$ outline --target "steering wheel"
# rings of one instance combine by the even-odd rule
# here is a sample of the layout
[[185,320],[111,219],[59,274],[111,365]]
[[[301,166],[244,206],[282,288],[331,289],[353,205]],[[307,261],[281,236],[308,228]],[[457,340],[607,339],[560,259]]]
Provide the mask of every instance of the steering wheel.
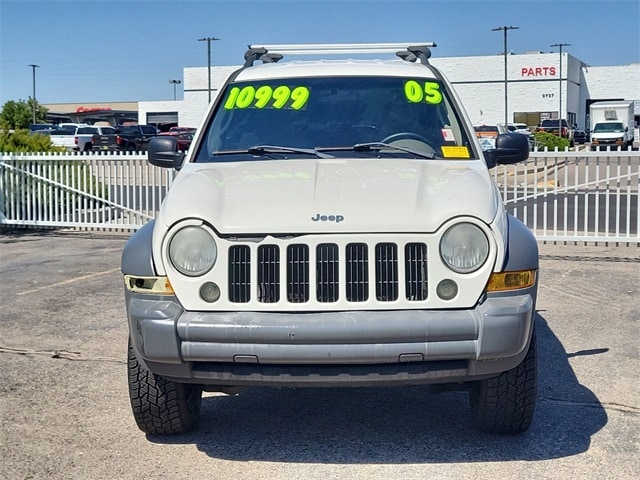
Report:
[[[401,145],[409,148],[413,148],[419,150],[424,150],[424,148],[419,148],[423,145],[418,145],[423,144],[427,146],[429,151],[436,153],[438,152],[438,148],[437,150],[428,139],[418,134],[411,132],[400,132],[388,136],[381,140],[382,143],[388,143],[399,142],[405,140],[410,140],[409,145]],[[415,148],[410,144],[416,144]],[[419,141],[419,144],[415,143]]]

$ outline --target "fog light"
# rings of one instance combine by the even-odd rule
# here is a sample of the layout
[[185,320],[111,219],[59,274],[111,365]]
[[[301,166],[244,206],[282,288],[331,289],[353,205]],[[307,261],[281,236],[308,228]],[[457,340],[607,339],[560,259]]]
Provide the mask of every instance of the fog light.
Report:
[[220,297],[220,289],[215,283],[211,282],[205,282],[200,288],[200,296],[205,302],[212,303],[216,302]]
[[454,281],[449,279],[445,279],[440,282],[437,287],[436,292],[439,297],[444,300],[451,300],[457,295],[458,291],[458,286]]

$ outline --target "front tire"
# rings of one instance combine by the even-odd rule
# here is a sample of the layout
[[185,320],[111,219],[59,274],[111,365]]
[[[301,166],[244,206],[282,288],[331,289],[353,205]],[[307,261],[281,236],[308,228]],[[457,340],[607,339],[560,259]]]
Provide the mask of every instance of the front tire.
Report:
[[476,427],[485,432],[501,434],[516,434],[525,432],[531,425],[535,408],[537,393],[537,367],[536,334],[534,330],[526,356],[519,365],[495,377],[475,382],[470,391],[470,404],[473,423]]
[[201,385],[184,384],[170,381],[147,370],[138,360],[129,339],[128,352],[128,376],[129,394],[134,418],[140,430],[148,434],[165,435],[186,433],[194,428],[197,424],[199,416],[202,398],[202,389]]

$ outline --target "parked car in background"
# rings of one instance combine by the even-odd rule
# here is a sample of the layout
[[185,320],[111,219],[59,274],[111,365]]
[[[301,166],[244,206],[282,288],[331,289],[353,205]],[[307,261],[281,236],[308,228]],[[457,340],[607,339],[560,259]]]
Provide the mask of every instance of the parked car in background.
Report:
[[524,123],[510,123],[506,124],[502,123],[498,125],[501,133],[516,133],[521,134],[526,136],[529,142],[530,147],[531,151],[535,149],[535,137],[528,125]]
[[616,149],[620,148],[625,149],[632,149],[634,140],[634,101],[602,101],[592,103],[589,108],[590,113],[591,131],[591,149],[594,150],[611,148]]
[[31,133],[32,133],[44,130],[53,130],[57,129],[57,125],[53,124],[37,123],[39,124],[34,124],[30,125],[29,129]]
[[58,128],[63,129],[70,130],[74,130],[80,127],[90,126],[86,123],[59,123],[57,126]]
[[111,127],[91,125],[92,126],[86,126],[78,127],[75,137],[75,145],[74,150],[84,152],[84,151],[99,150],[114,150],[119,149],[117,141],[117,136],[115,128]]
[[75,148],[75,136],[79,127],[74,124],[66,124],[64,127],[53,125],[52,128],[47,128],[32,130],[31,134],[49,135],[53,145],[63,147],[72,152]]
[[536,131],[539,132],[544,132],[559,136],[568,140],[572,147],[574,143],[574,129],[569,127],[567,121],[563,118],[559,123],[559,119],[546,119],[541,122]]
[[505,133],[504,131],[502,132],[498,125],[477,125],[473,127],[477,138],[478,138],[482,149],[485,150],[489,150],[495,148],[495,140],[500,133]]
[[505,130],[500,133],[519,133],[529,136],[533,135],[528,125],[524,123],[510,123],[506,124],[502,123],[501,124],[497,124]]
[[186,151],[190,146],[194,135],[193,131],[171,131],[161,133],[157,136],[170,136],[176,139],[178,144],[178,151]]
[[584,144],[589,142],[589,134],[584,130],[580,130],[578,129],[574,131],[574,144]]
[[197,128],[191,127],[187,127],[173,126],[175,127],[171,127],[168,131],[168,133],[195,133],[196,129]]
[[117,142],[120,149],[128,151],[146,151],[150,139],[158,135],[159,133],[156,127],[149,125],[129,125],[116,127],[116,132],[118,136]]

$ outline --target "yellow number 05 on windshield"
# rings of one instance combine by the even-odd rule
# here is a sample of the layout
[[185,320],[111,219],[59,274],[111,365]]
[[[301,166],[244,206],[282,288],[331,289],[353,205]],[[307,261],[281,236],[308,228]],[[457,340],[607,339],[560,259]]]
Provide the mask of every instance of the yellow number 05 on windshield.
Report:
[[224,109],[271,108],[280,109],[284,108],[298,110],[303,108],[306,104],[310,94],[309,88],[302,86],[291,88],[285,85],[274,87],[267,85],[263,85],[257,88],[249,85],[244,87],[234,87],[230,90],[229,95],[224,105]]
[[409,102],[418,103],[425,101],[430,104],[437,104],[441,103],[443,99],[439,83],[426,81],[422,86],[418,81],[410,80],[405,83],[404,89],[406,98]]

